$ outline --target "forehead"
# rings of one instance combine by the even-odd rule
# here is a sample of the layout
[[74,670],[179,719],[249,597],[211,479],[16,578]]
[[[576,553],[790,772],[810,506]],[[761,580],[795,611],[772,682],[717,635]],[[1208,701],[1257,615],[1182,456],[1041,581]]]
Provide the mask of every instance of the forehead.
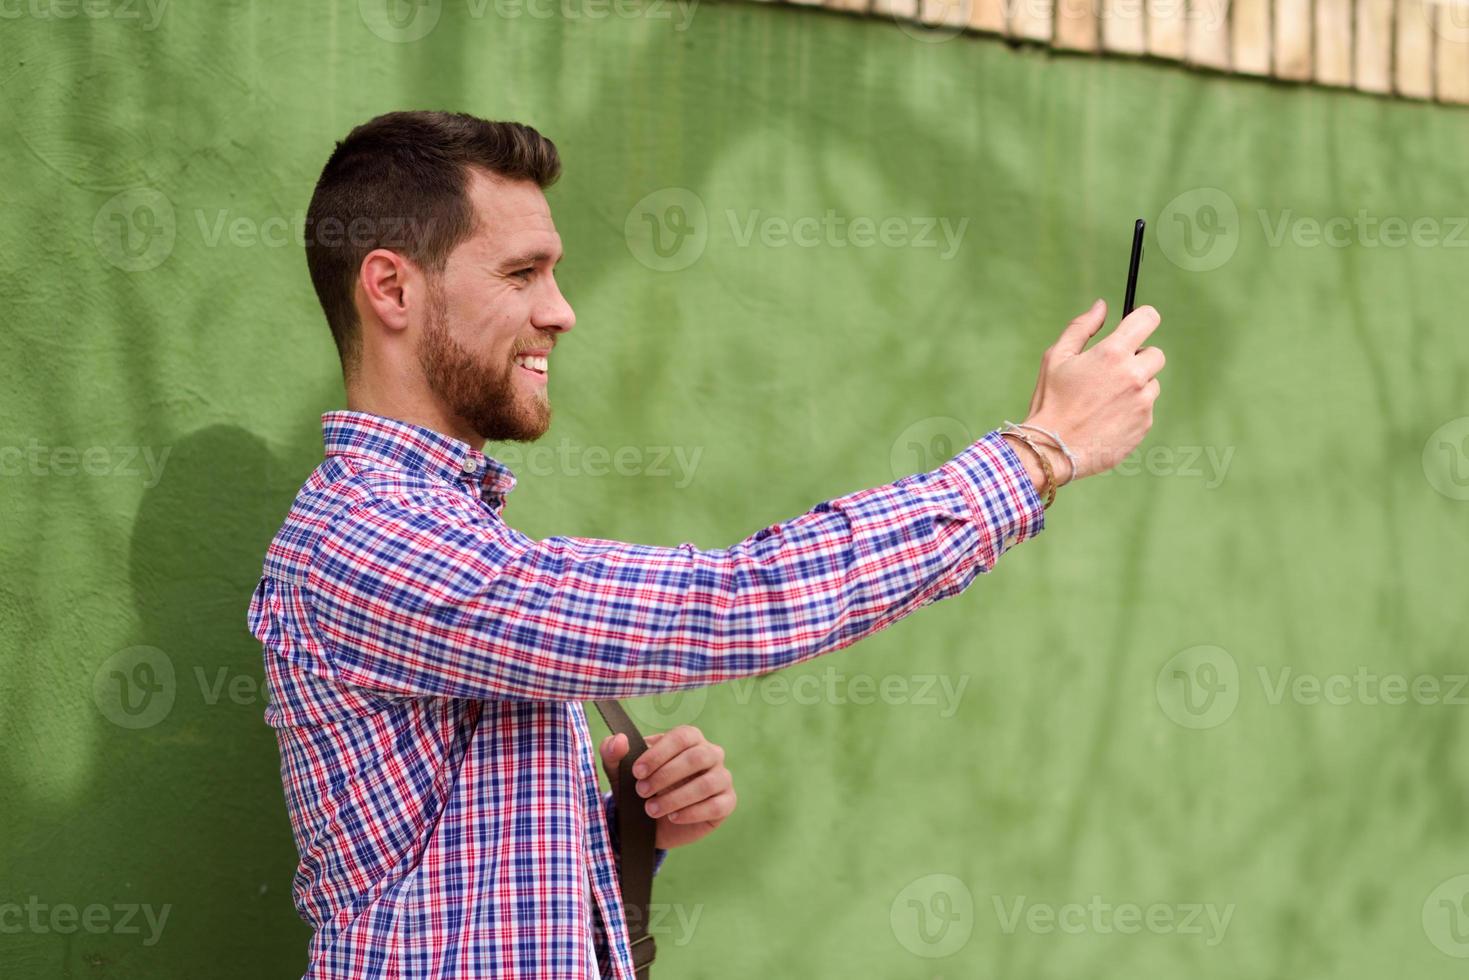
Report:
[[544,193],[534,182],[506,179],[472,168],[466,190],[475,216],[475,231],[461,246],[485,258],[524,252],[528,249],[545,250],[559,256],[561,246]]

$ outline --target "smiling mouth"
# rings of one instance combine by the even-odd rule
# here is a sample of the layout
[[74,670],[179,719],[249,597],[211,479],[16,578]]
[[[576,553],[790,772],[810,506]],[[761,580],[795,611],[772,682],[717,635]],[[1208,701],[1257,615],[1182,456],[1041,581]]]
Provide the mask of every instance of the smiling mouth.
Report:
[[546,378],[548,371],[548,358],[544,356],[528,355],[519,355],[514,358],[514,363],[519,367],[539,377]]

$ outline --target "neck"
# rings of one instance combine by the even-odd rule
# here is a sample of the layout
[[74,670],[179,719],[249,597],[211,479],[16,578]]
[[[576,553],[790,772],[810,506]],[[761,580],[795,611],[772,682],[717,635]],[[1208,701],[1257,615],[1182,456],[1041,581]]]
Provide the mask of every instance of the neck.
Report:
[[375,382],[364,371],[346,385],[347,410],[373,414],[429,429],[459,440],[476,449],[482,449],[485,439],[472,430],[463,419],[451,412],[429,393],[407,379],[398,379],[398,383]]

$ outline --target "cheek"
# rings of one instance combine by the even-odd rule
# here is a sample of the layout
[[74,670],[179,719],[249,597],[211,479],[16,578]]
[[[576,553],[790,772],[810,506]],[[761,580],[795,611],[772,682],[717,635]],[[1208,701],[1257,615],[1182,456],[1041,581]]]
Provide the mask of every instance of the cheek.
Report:
[[508,360],[517,341],[524,333],[517,316],[516,308],[520,301],[513,291],[486,290],[474,291],[466,290],[457,295],[450,303],[450,332],[461,345],[483,359]]

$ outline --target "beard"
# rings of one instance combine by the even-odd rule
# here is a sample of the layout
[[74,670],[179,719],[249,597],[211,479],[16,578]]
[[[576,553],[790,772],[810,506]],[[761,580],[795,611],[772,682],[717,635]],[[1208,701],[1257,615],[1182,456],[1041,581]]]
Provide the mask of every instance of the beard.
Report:
[[532,441],[543,435],[549,427],[551,412],[548,401],[540,394],[527,396],[515,382],[516,365],[509,359],[502,365],[489,364],[479,360],[449,334],[447,322],[447,302],[439,287],[430,287],[429,319],[417,349],[418,360],[428,386],[443,403],[486,441]]

